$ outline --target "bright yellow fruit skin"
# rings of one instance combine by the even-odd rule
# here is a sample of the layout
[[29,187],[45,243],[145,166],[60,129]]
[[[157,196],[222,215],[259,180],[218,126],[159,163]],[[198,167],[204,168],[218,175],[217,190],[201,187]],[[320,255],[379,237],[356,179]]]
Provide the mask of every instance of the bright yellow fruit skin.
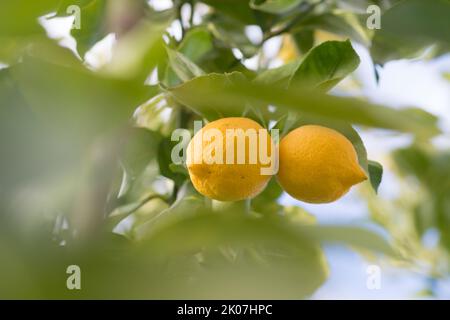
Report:
[[335,201],[347,193],[352,186],[367,179],[367,175],[358,163],[357,154],[351,142],[343,134],[331,129],[316,125],[305,125],[292,131],[281,140],[279,148],[279,168],[277,179],[284,190],[293,197],[304,202],[315,203],[327,203]]
[[[186,163],[192,183],[196,190],[203,195],[215,200],[224,201],[238,201],[254,197],[263,190],[271,177],[270,175],[262,175],[260,169],[269,166],[261,163],[258,156],[256,163],[250,163],[249,158],[249,139],[246,138],[245,149],[245,163],[239,164],[235,160],[233,164],[225,163],[227,153],[232,152],[232,144],[229,143],[234,139],[226,139],[226,129],[252,129],[256,130],[258,139],[258,144],[254,145],[259,150],[259,140],[262,134],[268,135],[264,137],[268,142],[267,148],[270,156],[273,147],[273,143],[268,132],[256,122],[250,119],[241,117],[231,117],[229,118],[223,118],[209,123],[196,133],[187,148],[187,154]],[[221,164],[214,163],[208,164],[204,162],[194,161],[195,157],[203,157],[205,153],[212,154],[213,150],[207,148],[212,143],[201,136],[211,128],[217,129],[222,133],[223,141],[223,156],[224,162]],[[234,156],[237,160],[237,139],[235,136],[234,141]],[[194,140],[202,145],[202,149],[199,153],[198,147],[194,147]]]

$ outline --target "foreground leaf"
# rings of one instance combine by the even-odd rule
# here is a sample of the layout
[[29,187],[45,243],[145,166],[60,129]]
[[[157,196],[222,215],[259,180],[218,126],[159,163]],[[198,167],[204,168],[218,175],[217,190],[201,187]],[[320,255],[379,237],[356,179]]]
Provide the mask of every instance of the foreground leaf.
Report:
[[[275,116],[283,116],[288,110],[302,115],[317,117],[332,121],[336,120],[375,127],[390,129],[422,135],[432,135],[440,132],[436,127],[427,123],[425,124],[407,111],[398,110],[366,102],[355,98],[331,96],[292,85],[287,90],[279,87],[244,81],[238,73],[231,74],[211,74],[195,78],[179,86],[169,89],[170,94],[181,103],[203,114],[225,116],[240,115],[248,102],[257,105],[273,105],[279,108]],[[241,79],[233,82],[229,77],[234,75],[233,79]]]

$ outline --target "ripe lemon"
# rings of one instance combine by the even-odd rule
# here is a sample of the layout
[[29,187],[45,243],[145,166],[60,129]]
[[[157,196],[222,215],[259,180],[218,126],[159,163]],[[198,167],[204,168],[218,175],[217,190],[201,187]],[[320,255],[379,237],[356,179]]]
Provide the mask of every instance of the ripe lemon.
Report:
[[351,142],[343,134],[331,129],[316,125],[305,125],[292,131],[281,140],[279,148],[279,161],[278,181],[285,191],[293,197],[304,202],[315,203],[326,203],[335,201],[345,194],[352,186],[367,179],[367,175],[358,163],[357,154]]
[[280,58],[284,63],[288,63],[293,61],[299,57],[299,52],[295,43],[291,36],[284,36],[281,48],[278,54],[278,58]]
[[[270,179],[271,175],[262,174],[261,169],[269,167],[265,158],[260,158],[260,152],[270,155],[273,149],[273,143],[268,131],[251,119],[239,117],[231,117],[217,120],[209,123],[196,133],[188,145],[186,163],[193,186],[200,193],[212,199],[223,201],[235,201],[252,198],[262,191]],[[238,138],[238,132],[247,134]],[[265,148],[260,147],[260,141]],[[240,154],[240,163],[238,160]],[[236,135],[231,136],[234,132]]]

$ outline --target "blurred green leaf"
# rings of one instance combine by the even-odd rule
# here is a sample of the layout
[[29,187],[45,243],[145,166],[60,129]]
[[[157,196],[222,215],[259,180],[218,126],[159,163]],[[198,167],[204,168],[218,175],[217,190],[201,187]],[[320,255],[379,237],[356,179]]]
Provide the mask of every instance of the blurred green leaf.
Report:
[[[3,137],[11,137],[1,142],[5,153],[2,162],[2,169],[6,169],[4,179],[11,178],[14,184],[22,182],[36,183],[35,178],[46,179],[56,179],[58,189],[63,190],[74,183],[79,174],[80,166],[88,157],[89,148],[102,136],[113,132],[127,123],[135,108],[148,98],[146,86],[133,82],[113,80],[101,77],[89,71],[70,57],[66,66],[49,63],[41,58],[26,56],[21,63],[1,71],[2,77],[0,89],[3,93],[0,99],[5,99],[1,104]],[[99,155],[103,152],[99,149]]]
[[162,138],[160,134],[144,128],[131,128],[127,133],[123,143],[123,147],[121,159],[122,165],[129,176],[134,179],[141,174],[150,161],[156,157],[159,144]]
[[[126,122],[131,116],[135,108],[149,98],[149,90],[143,85],[133,81],[114,80],[102,77],[82,67],[80,63],[78,67],[66,67],[49,63],[36,58],[28,57],[20,64],[14,67],[11,71],[18,86],[27,102],[31,105],[37,117],[44,121],[48,124],[48,128],[52,128],[64,136],[71,135],[81,141],[83,136],[88,140],[92,139],[92,134],[108,130]],[[53,94],[49,94],[50,87]],[[42,75],[46,76],[42,80]]]
[[178,143],[167,138],[164,138],[160,143],[158,149],[158,156],[157,156],[160,172],[160,174],[174,181],[175,185],[180,186],[187,178],[185,174],[179,171],[174,171],[169,167],[172,163],[171,154],[173,147]]
[[131,30],[119,39],[113,50],[111,61],[103,67],[101,71],[107,75],[119,78],[134,79],[145,81],[155,67],[164,59],[166,55],[164,50],[165,46],[162,36],[174,17],[170,13],[168,14],[157,16],[150,21],[146,20],[142,20]]
[[103,0],[63,0],[60,6],[59,15],[68,15],[67,9],[73,5],[80,7],[80,28],[71,28],[71,34],[75,39],[77,43],[77,50],[81,57],[84,57],[85,53],[96,43],[107,35],[106,25],[107,1]]
[[302,230],[306,235],[320,242],[339,243],[356,247],[357,248],[369,250],[380,253],[392,256],[396,255],[395,251],[389,243],[379,235],[371,231],[362,228],[349,226],[311,226],[313,227],[303,226]]
[[251,8],[274,14],[280,14],[285,13],[293,9],[305,1],[303,0],[250,0],[250,6]]
[[189,30],[186,34],[178,47],[178,51],[182,53],[194,62],[198,63],[204,55],[210,52],[213,48],[212,37],[209,31],[204,27],[196,27]]
[[335,12],[331,12],[315,15],[311,15],[296,24],[293,28],[293,33],[297,30],[303,31],[319,29],[325,31],[351,39],[365,45],[368,45],[370,40],[367,29],[360,20],[366,21],[367,17],[366,14],[359,15],[348,12],[341,12],[337,11]]
[[301,31],[293,33],[292,35],[297,47],[300,52],[300,53],[305,54],[314,46],[314,34],[313,30],[301,30]]
[[19,60],[24,51],[28,49],[31,43],[35,43],[45,38],[46,34],[45,29],[39,23],[38,18],[50,13],[55,10],[58,4],[59,0],[45,0],[41,1],[25,0],[19,0],[17,1],[2,1],[0,4],[0,62],[5,63],[14,64]]
[[15,1],[2,1],[0,4],[0,37],[22,37],[39,34],[43,34],[44,30],[38,23],[38,18],[43,15],[50,13],[56,9],[59,3],[59,0],[42,0],[38,1],[30,0],[19,0]]
[[247,36],[245,30],[246,25],[242,24],[235,20],[225,16],[213,15],[209,17],[209,22],[208,27],[211,32],[215,37],[221,41],[222,45],[231,49],[236,48],[240,50],[244,57],[249,58],[255,55],[259,48],[257,44],[253,44]]
[[393,154],[394,160],[398,165],[402,172],[416,176],[417,178],[426,183],[432,166],[431,160],[428,156],[426,152],[417,147],[410,147],[396,150]]
[[450,3],[446,0],[431,0],[427,1],[415,0],[409,1],[402,1],[395,5],[384,13],[381,17],[382,28],[376,31],[372,42],[371,53],[375,61],[381,64],[393,59],[410,58],[415,57],[426,48],[432,45],[442,46],[447,49],[442,52],[447,52],[450,45],[450,34],[446,31],[450,29],[450,21],[448,17],[450,14]]
[[295,224],[306,225],[315,225],[317,224],[317,220],[315,216],[309,213],[305,210],[304,209],[294,205],[290,206],[283,206],[282,214],[290,221]]
[[435,127],[424,123],[406,111],[397,110],[363,101],[359,99],[324,95],[316,91],[310,91],[292,84],[288,90],[274,86],[244,81],[234,82],[230,80],[230,75],[239,75],[234,73],[232,74],[211,74],[195,78],[179,86],[169,89],[174,98],[181,103],[204,115],[208,113],[211,117],[211,111],[221,117],[241,113],[246,102],[258,104],[273,105],[278,107],[278,114],[283,114],[287,111],[292,111],[301,115],[318,117],[327,120],[339,120],[353,123],[414,133],[420,135],[433,135],[440,131]]
[[107,229],[112,230],[116,227],[118,223],[127,217],[131,214],[135,212],[151,201],[155,199],[159,199],[164,200],[160,195],[156,194],[151,194],[133,203],[129,203],[123,206],[117,208],[108,216],[107,221]]
[[233,18],[242,23],[247,24],[256,24],[257,21],[255,15],[249,5],[248,1],[236,0],[202,0],[200,1],[214,8],[218,12]]
[[[151,237],[145,240],[146,246],[156,254],[171,255],[186,252],[197,252],[201,249],[210,250],[223,246],[235,246],[245,248],[256,246],[262,249],[261,260],[243,260],[239,259],[233,264],[222,262],[213,269],[208,268],[202,273],[197,274],[200,280],[197,286],[210,277],[214,275],[216,285],[199,288],[192,294],[196,297],[222,297],[236,298],[241,297],[295,297],[300,298],[309,296],[325,279],[327,273],[322,254],[318,246],[300,233],[296,232],[280,219],[275,217],[264,219],[255,219],[244,215],[240,212],[222,212],[218,214],[213,214],[206,212],[197,212],[197,214],[184,217],[153,233]],[[224,290],[225,286],[231,288],[241,288],[233,291]],[[271,280],[270,274],[277,274],[276,280]],[[236,271],[230,273],[231,268]]]
[[185,175],[186,177],[188,176],[188,172],[186,168],[182,165],[179,165],[172,163],[170,164],[169,165],[169,169],[174,173],[179,173]]
[[283,191],[280,186],[277,182],[275,178],[272,178],[269,182],[265,189],[259,194],[251,200],[251,207],[255,212],[273,215],[282,210],[282,206],[277,203],[277,199],[282,195]]

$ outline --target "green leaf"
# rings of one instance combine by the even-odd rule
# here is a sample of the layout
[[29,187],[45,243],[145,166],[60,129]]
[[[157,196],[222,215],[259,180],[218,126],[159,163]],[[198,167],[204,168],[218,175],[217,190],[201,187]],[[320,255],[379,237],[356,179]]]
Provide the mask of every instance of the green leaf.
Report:
[[[196,212],[191,211],[161,228],[154,230],[150,236],[145,239],[145,247],[156,256],[177,255],[185,253],[199,252],[205,259],[204,267],[195,273],[194,285],[197,289],[190,295],[199,298],[213,297],[218,298],[304,298],[310,296],[324,281],[328,273],[323,254],[316,242],[311,240],[296,229],[290,227],[286,220],[275,217],[259,219],[247,216],[240,212],[223,212],[216,214],[204,209]],[[212,261],[208,259],[208,253],[213,253],[224,247],[234,248],[242,253],[232,262],[217,258]],[[214,279],[215,286],[207,286],[202,283],[209,283]],[[231,285],[234,290],[224,290]]]
[[75,39],[77,43],[77,50],[81,57],[84,57],[85,53],[97,42],[103,38],[107,34],[105,26],[106,7],[107,3],[105,0],[64,0],[60,7],[60,15],[67,15],[66,11],[69,6],[74,5],[78,6],[80,9],[80,19],[81,24],[79,29],[75,28],[71,28],[71,34]]
[[142,20],[131,30],[119,39],[113,50],[111,61],[100,70],[104,73],[109,76],[126,79],[136,79],[142,81],[146,80],[154,68],[166,58],[165,49],[165,45],[162,37],[173,17],[170,11],[168,14],[157,15],[150,21],[146,20]]
[[280,186],[277,182],[275,178],[272,178],[269,182],[265,189],[258,195],[255,198],[251,199],[251,205],[253,210],[259,213],[274,214],[282,210],[282,206],[277,203],[277,199],[282,195],[283,191]]
[[305,0],[250,0],[250,7],[254,9],[274,14],[279,14],[286,13],[293,9],[301,4]]
[[209,29],[216,39],[220,40],[221,45],[231,49],[236,48],[240,50],[244,57],[249,58],[255,55],[260,47],[256,44],[253,44],[246,35],[245,30],[246,25],[242,24],[235,20],[225,16],[213,15],[209,17],[209,22],[208,27]]
[[[147,100],[150,93],[144,85],[134,81],[115,80],[102,77],[86,69],[80,64],[76,67],[68,67],[52,64],[36,58],[26,57],[23,62],[12,69],[12,73],[24,97],[33,108],[36,116],[48,123],[49,128],[53,128],[69,134],[74,134],[77,138],[86,137],[92,138],[91,133],[110,129],[126,122],[131,116],[136,107]],[[80,92],[85,92],[81,96]]]
[[277,85],[281,87],[285,88],[289,85],[290,79],[295,72],[298,68],[300,64],[300,61],[294,61],[283,65],[277,68],[269,69],[265,70],[261,72],[255,77],[254,81],[258,83],[269,85]]
[[183,54],[195,63],[199,63],[204,56],[204,55],[209,53],[214,48],[212,43],[213,39],[209,31],[204,27],[195,27],[187,32],[179,46],[177,51],[181,52]]
[[329,12],[317,15],[312,15],[301,21],[293,27],[293,33],[297,30],[304,31],[313,31],[317,29],[326,31],[340,36],[347,37],[364,45],[369,45],[370,41],[367,28],[362,24],[360,20],[365,21],[367,18],[366,14],[359,15],[348,12],[341,12]]
[[317,220],[315,216],[307,212],[307,211],[300,207],[296,206],[292,205],[294,206],[283,206],[282,212],[285,217],[291,222],[298,225],[315,225],[317,224]]
[[412,175],[417,177],[421,183],[428,184],[429,181],[433,180],[430,174],[432,173],[431,168],[433,167],[433,163],[432,159],[426,150],[420,147],[416,146],[412,146],[408,148],[404,148],[396,150],[393,154],[394,159],[399,168],[401,173]]
[[342,42],[336,41],[329,41],[321,44],[310,51],[303,60],[294,61],[277,68],[263,71],[253,81],[263,84],[279,85],[281,87],[286,87],[292,83],[303,86],[307,88],[317,88],[320,90],[327,91],[356,69],[360,61],[358,56],[352,47],[349,41]]
[[376,193],[378,190],[378,188],[382,180],[383,170],[383,168],[381,164],[375,161],[369,160],[368,165],[369,174],[370,180],[372,186]]
[[131,128],[127,133],[123,142],[123,148],[121,158],[122,165],[129,176],[134,179],[141,174],[150,161],[156,157],[159,144],[162,138],[160,134],[144,128]]
[[275,118],[284,114],[289,110],[300,115],[318,117],[325,120],[347,122],[375,127],[390,129],[414,133],[418,135],[428,136],[440,132],[435,126],[423,122],[407,112],[369,103],[356,98],[329,96],[316,91],[307,90],[294,84],[290,86],[287,90],[273,85],[264,85],[253,82],[243,81],[240,75],[241,81],[231,81],[230,77],[240,73],[230,74],[211,74],[195,78],[181,85],[168,90],[177,101],[195,110],[200,114],[214,118],[241,114],[244,109],[246,103],[271,105],[278,107],[274,114]]
[[209,120],[214,120],[220,118],[232,116],[240,116],[246,107],[245,101],[241,101],[234,105],[232,109],[221,108],[220,106],[217,108],[207,102],[199,101],[198,97],[194,97],[192,92],[190,93],[191,90],[205,90],[204,94],[205,94],[212,98],[216,92],[219,93],[223,93],[223,89],[228,87],[232,88],[234,83],[238,78],[243,77],[241,73],[236,72],[228,74],[211,74],[195,78],[183,84],[173,88],[169,88],[168,91],[178,102],[190,108],[196,113]]
[[308,52],[314,45],[314,31],[312,30],[301,30],[301,31],[293,33],[292,36],[300,53],[304,54]]
[[214,8],[216,12],[226,15],[235,19],[241,23],[248,24],[257,24],[257,21],[254,14],[247,1],[237,0],[202,0],[200,1]]
[[[181,53],[182,59],[174,57],[175,65],[181,64],[182,69],[188,69],[187,74],[193,74],[189,70],[189,65],[196,64],[190,68],[192,69],[200,74],[204,73],[198,65],[203,62],[203,61],[207,55],[212,53],[213,46],[211,33],[204,27],[198,27],[189,30],[184,37],[182,41],[177,48],[178,53],[172,54],[172,56],[177,56]],[[164,82],[168,86],[174,86],[180,84],[182,79],[176,73],[170,63],[165,67]],[[180,59],[189,60],[185,63],[179,61]],[[160,69],[164,70],[164,66]],[[169,54],[169,59],[172,57]]]
[[13,64],[20,60],[21,55],[30,48],[30,44],[47,39],[46,33],[44,29],[39,23],[38,18],[55,10],[58,4],[58,0],[44,0],[40,1],[26,0],[19,0],[17,1],[2,1],[0,4],[0,58],[1,63]]
[[[147,204],[151,201],[157,199],[163,201],[162,197],[157,194],[150,194],[142,199],[133,203],[129,203],[123,206],[117,207],[119,208],[114,209],[108,217],[106,222],[108,230],[113,230],[116,225],[121,221]],[[164,201],[163,204],[161,207],[164,207]],[[161,205],[159,202],[158,205]]]
[[174,173],[179,173],[185,175],[187,178],[188,176],[188,172],[186,167],[182,165],[179,165],[172,163],[170,164],[169,165],[169,169]]
[[410,58],[415,57],[422,52],[426,48],[432,45],[437,45],[443,47],[442,53],[447,52],[450,45],[450,36],[447,30],[450,30],[450,2],[446,0],[431,0],[427,1],[415,0],[402,1],[395,5],[384,13],[381,17],[381,29],[375,31],[375,35],[372,42],[371,53],[375,61],[381,64],[393,59]]
[[161,141],[158,148],[158,156],[157,156],[160,174],[174,181],[175,185],[180,186],[187,178],[184,172],[180,173],[179,171],[175,171],[171,169],[170,165],[173,164],[171,157],[171,152],[173,148],[177,143],[167,138]]
[[59,3],[59,0],[43,0],[39,1],[29,0],[19,0],[15,1],[1,1],[0,6],[0,38],[7,37],[22,37],[44,33],[44,29],[39,24],[37,19],[42,15],[50,13],[56,9]]
[[167,53],[169,58],[169,62],[171,67],[179,78],[183,81],[187,81],[197,76],[200,76],[204,74],[204,71],[200,68],[193,62],[191,60],[181,53],[176,51],[169,48],[166,48]]
[[[72,56],[67,60],[57,60],[58,64],[66,62],[67,66],[53,64],[36,57],[25,56],[22,62],[2,71],[2,80],[0,86],[2,136],[11,138],[2,142],[4,154],[1,167],[7,169],[3,177],[4,181],[11,179],[11,183],[17,184],[23,180],[59,178],[51,186],[57,186],[57,190],[64,190],[75,181],[75,176],[80,176],[77,171],[85,160],[91,146],[98,142],[100,136],[108,136],[128,123],[136,107],[148,99],[147,88],[140,83],[107,79],[99,76],[84,68],[78,60],[77,66]],[[97,145],[98,150],[104,151]],[[68,56],[62,55],[58,59]]]
[[357,248],[365,249],[392,256],[395,256],[396,254],[391,245],[377,233],[359,227],[343,226],[305,226],[301,228],[302,232],[311,238],[321,242],[329,242],[334,243],[338,242],[347,245],[353,246]]
[[320,90],[327,91],[352,72],[358,67],[360,60],[358,56],[352,47],[350,41],[341,42],[337,41],[327,41],[312,49],[305,58],[291,78],[291,82],[295,82],[307,87],[319,88]]

